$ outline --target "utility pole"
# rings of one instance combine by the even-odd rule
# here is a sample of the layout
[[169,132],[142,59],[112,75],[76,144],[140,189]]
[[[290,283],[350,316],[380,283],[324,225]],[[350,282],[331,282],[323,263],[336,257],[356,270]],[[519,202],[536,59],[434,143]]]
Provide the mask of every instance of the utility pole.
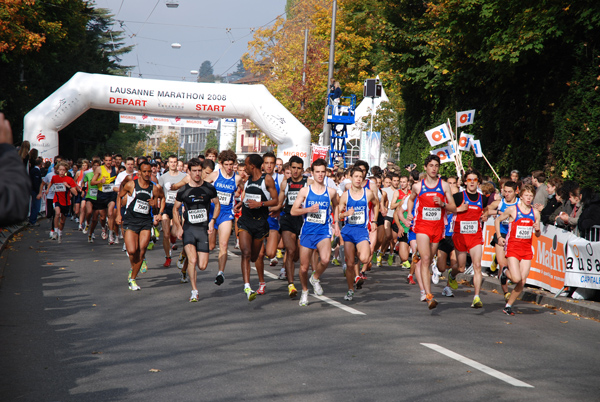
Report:
[[[307,53],[308,33],[308,29],[306,28],[305,30],[304,47],[303,67],[302,78],[302,82],[303,90],[305,90],[306,75]],[[304,110],[305,104],[305,99],[304,96],[301,102],[301,110]]]
[[[332,11],[332,19],[331,28],[330,45],[329,60],[327,85],[327,89],[326,91],[328,97],[329,95],[329,87],[331,80],[333,77],[334,62],[335,46],[335,28],[336,22],[337,0],[333,0]],[[323,140],[323,146],[330,146],[330,128],[327,122],[327,105],[324,112]]]

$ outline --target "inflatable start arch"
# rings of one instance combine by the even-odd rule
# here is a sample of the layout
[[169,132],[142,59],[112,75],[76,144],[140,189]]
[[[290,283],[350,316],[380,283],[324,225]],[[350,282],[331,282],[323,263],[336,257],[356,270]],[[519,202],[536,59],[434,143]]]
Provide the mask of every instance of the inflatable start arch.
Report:
[[301,157],[307,166],[309,162],[310,145],[311,141],[310,132],[279,102],[275,99],[263,85],[218,84],[155,80],[78,72],[67,82],[25,116],[23,139],[30,141],[32,148],[36,147],[43,158],[52,158],[58,154],[58,132],[89,109],[94,109],[184,117],[248,118],[278,145],[278,157],[287,160],[293,155]]

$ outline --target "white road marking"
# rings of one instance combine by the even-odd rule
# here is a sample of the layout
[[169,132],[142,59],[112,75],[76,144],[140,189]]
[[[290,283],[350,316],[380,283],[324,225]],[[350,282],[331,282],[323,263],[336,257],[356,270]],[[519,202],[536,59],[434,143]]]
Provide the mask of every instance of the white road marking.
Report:
[[[325,296],[318,296],[314,294],[310,293],[310,295],[320,300],[340,309],[355,315],[366,315],[366,314],[355,309],[342,304]],[[278,276],[264,269],[264,274],[268,277],[272,279],[278,280]],[[252,267],[253,270],[256,270],[256,267]]]
[[420,344],[442,354],[478,370],[493,377],[504,381],[514,386],[521,387],[533,388],[535,387],[524,382],[507,375],[494,369],[472,360],[436,344],[424,343]]

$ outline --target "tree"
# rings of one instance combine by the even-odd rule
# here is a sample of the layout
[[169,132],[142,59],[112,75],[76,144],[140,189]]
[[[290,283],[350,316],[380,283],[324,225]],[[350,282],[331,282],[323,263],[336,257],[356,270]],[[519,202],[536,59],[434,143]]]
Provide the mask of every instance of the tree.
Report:
[[206,60],[201,65],[199,71],[198,82],[214,82],[215,78],[213,68],[210,61]]
[[179,147],[179,136],[176,132],[171,132],[158,146],[158,151],[161,152],[161,155],[176,155],[179,153],[180,156],[185,154],[185,149]]
[[218,138],[216,130],[210,130],[206,137],[206,143],[204,151],[205,153],[207,149],[212,148],[219,150],[219,138]]
[[101,155],[107,152],[127,156],[137,156],[145,154],[145,147],[140,147],[140,143],[145,145],[148,138],[152,135],[155,130],[155,126],[141,126],[125,123],[120,123],[118,128],[106,142],[98,145],[92,154]]
[[243,76],[246,74],[246,70],[244,66],[244,64],[242,60],[240,60],[237,65],[236,70],[234,73],[236,75]]

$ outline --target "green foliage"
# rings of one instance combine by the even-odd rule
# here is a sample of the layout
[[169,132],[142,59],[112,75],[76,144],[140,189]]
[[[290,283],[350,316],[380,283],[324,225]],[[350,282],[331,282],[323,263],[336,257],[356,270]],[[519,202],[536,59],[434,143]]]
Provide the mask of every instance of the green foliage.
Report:
[[136,125],[121,123],[118,128],[106,142],[97,145],[93,154],[102,155],[105,153],[121,154],[125,157],[130,156],[138,156],[144,154],[143,150],[137,145],[141,142],[145,142],[155,130],[155,126],[142,126],[138,129]]
[[212,148],[219,150],[219,138],[218,138],[216,130],[210,130],[206,137],[206,143],[204,151],[205,153],[207,149]]
[[186,153],[184,149],[179,147],[179,135],[175,132],[171,132],[158,146],[158,150],[161,154],[166,156],[171,155],[179,155],[180,157],[184,157]]

